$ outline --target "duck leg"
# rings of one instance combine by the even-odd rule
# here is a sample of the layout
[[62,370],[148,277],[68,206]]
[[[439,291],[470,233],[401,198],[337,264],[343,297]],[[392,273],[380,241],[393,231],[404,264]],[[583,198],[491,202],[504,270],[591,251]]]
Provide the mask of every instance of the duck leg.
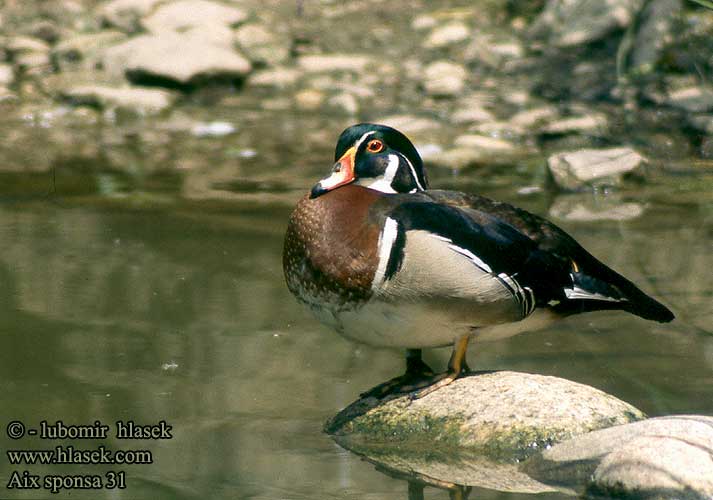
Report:
[[426,384],[425,380],[430,380],[434,375],[433,371],[422,359],[422,353],[421,349],[406,349],[406,370],[403,375],[396,377],[376,386],[360,395],[361,398],[370,397],[374,397],[381,398],[391,393],[407,393],[422,387]]
[[464,335],[455,342],[453,351],[450,358],[447,371],[444,373],[438,374],[432,377],[429,385],[413,394],[411,399],[419,399],[439,389],[448,385],[461,375],[462,371],[469,371],[465,358],[466,358],[469,335]]

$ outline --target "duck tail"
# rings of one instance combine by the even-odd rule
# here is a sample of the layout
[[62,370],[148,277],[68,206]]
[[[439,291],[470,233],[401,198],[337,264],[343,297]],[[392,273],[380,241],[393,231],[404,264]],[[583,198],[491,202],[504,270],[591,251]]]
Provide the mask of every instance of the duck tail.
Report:
[[663,323],[672,321],[675,316],[668,308],[642,291],[634,284],[619,274],[597,261],[600,266],[595,277],[585,272],[576,271],[571,273],[572,281],[572,286],[564,289],[565,299],[560,305],[561,311],[572,314],[578,312],[613,309],[624,310],[645,319]]

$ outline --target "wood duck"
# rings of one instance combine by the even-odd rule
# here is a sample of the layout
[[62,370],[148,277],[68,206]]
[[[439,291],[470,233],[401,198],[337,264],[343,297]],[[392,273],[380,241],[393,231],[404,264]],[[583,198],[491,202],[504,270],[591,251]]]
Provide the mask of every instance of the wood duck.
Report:
[[[399,131],[383,125],[364,123],[349,127],[339,136],[332,173],[317,183],[297,205],[290,218],[284,243],[283,266],[288,289],[322,321],[348,338],[371,345],[406,348],[406,373],[374,389],[389,393],[400,386],[419,398],[455,380],[467,366],[465,360],[469,340],[494,340],[541,327],[558,318],[584,312],[602,310],[623,310],[649,320],[668,322],[675,318],[670,310],[590,254],[569,235],[549,221],[511,205],[472,194],[430,189],[423,162],[409,139]],[[453,345],[447,372],[434,375],[421,359],[421,348]]]

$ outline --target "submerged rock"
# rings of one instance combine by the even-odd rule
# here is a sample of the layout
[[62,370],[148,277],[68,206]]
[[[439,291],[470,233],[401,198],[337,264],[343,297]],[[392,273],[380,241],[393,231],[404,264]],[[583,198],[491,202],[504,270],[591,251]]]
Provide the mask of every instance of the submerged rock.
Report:
[[673,498],[703,500],[713,498],[713,417],[689,415],[654,418],[596,431],[572,439],[557,445],[530,460],[524,468],[528,474],[550,484],[576,484],[587,487],[589,493],[623,498],[662,499]]
[[145,89],[126,87],[114,87],[98,85],[80,85],[65,89],[61,93],[63,98],[77,105],[86,105],[102,109],[112,109],[117,108],[126,109],[141,114],[154,114],[170,107],[176,99],[173,93],[164,90],[154,89]]
[[713,89],[699,86],[694,86],[673,91],[669,93],[667,101],[670,105],[684,110],[690,112],[705,112],[713,110]]
[[548,160],[548,167],[556,184],[561,188],[569,190],[577,190],[586,185],[597,184],[619,184],[625,174],[634,175],[640,174],[646,159],[631,148],[625,147],[599,150],[593,149],[584,149],[572,152],[565,152],[552,155]]
[[348,447],[359,446],[362,450],[375,447],[381,449],[391,446],[415,450],[424,446],[439,449],[478,451],[489,457],[510,459],[514,457],[523,457],[552,444],[590,431],[643,419],[644,415],[634,407],[612,396],[591,387],[555,377],[504,371],[466,376],[418,400],[410,400],[408,395],[380,401],[370,398],[357,400],[327,423],[325,429]]

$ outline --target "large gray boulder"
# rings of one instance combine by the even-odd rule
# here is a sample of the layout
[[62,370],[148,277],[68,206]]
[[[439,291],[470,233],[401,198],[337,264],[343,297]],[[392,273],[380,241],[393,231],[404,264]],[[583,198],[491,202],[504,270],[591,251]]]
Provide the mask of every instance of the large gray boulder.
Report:
[[598,149],[584,149],[576,151],[558,153],[551,156],[548,160],[548,167],[554,181],[558,187],[567,190],[577,190],[585,186],[602,184],[613,185],[619,185],[625,175],[630,175],[638,176],[642,174],[643,165],[646,161],[644,157],[631,148],[621,147],[622,148]]
[[162,83],[168,86],[193,86],[210,81],[229,81],[242,80],[252,69],[249,61],[232,49],[227,39],[216,29],[213,34],[207,34],[197,30],[185,33],[163,32],[158,34],[138,36],[105,51],[104,58],[104,66],[109,74],[123,74],[131,81],[137,83]]
[[561,443],[545,451],[525,464],[524,471],[533,477],[550,484],[578,484],[588,489],[590,493],[621,498],[710,500],[713,496],[713,417],[689,415],[654,418],[592,432]]
[[634,407],[606,393],[585,385],[554,377],[506,371],[468,375],[420,399],[411,400],[408,395],[380,401],[372,397],[359,400],[345,409],[327,423],[325,430],[334,435],[340,443],[351,449],[358,445],[360,450],[398,446],[402,450],[418,450],[426,446],[430,449],[465,450],[476,451],[490,457],[501,458],[524,457],[557,442],[594,430],[643,419],[644,415]]

